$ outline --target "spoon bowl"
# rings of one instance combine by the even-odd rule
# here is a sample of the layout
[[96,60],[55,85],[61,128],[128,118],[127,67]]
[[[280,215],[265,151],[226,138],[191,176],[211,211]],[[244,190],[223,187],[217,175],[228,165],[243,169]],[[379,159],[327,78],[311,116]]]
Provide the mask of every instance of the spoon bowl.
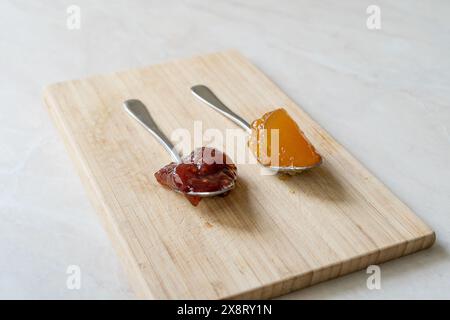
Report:
[[217,191],[203,192],[189,192],[185,193],[179,190],[173,190],[176,192],[184,195],[200,197],[211,197],[218,196],[227,192],[231,191],[235,187],[235,183],[233,181],[230,185]]
[[319,162],[313,165],[309,166],[299,167],[293,166],[285,167],[273,166],[269,166],[267,167],[268,169],[282,173],[291,174],[295,174],[314,168],[319,166],[322,164],[323,160],[321,159]]

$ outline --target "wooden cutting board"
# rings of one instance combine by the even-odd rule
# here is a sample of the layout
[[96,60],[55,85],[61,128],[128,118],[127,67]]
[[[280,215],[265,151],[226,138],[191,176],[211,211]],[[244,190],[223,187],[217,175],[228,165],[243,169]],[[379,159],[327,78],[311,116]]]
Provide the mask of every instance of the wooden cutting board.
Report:
[[[179,298],[267,298],[280,295],[429,247],[435,240],[434,232],[412,212],[258,69],[236,51],[226,51],[149,67],[54,84],[45,89],[44,98],[53,119],[64,140],[95,207],[103,219],[139,297],[152,299]],[[255,164],[238,165],[239,182],[236,188],[228,197],[203,200],[196,208],[180,195],[159,186],[152,174],[171,160],[154,138],[124,112],[121,102],[136,97],[145,103],[163,131],[169,136],[176,129],[194,130],[194,121],[202,121],[203,130],[214,128],[221,130],[237,128],[234,124],[196,99],[189,90],[194,84],[206,84],[232,109],[250,121],[279,106],[286,108],[325,159],[322,166],[289,179],[260,174],[260,167]]]

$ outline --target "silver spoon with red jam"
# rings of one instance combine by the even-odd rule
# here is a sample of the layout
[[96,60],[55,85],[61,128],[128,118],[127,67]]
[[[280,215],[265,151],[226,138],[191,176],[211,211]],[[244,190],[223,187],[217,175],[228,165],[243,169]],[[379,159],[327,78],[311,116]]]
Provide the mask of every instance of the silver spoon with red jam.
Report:
[[155,177],[160,184],[186,196],[195,207],[204,197],[225,196],[235,187],[235,183],[237,176],[237,169],[231,160],[227,155],[216,149],[207,147],[198,148],[185,157],[181,157],[175,149],[172,143],[159,128],[151,116],[145,105],[139,100],[133,99],[124,101],[124,106],[125,110],[159,141],[172,157],[173,161],[155,173]]

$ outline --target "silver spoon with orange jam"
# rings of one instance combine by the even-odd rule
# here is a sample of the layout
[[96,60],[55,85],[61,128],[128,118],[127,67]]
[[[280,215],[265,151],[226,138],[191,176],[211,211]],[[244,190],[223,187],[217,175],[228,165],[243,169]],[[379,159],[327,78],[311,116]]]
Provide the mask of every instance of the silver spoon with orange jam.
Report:
[[[264,114],[261,118],[253,121],[251,125],[241,117],[228,108],[209,88],[203,85],[197,85],[190,88],[193,94],[208,105],[237,124],[249,133],[250,137],[249,142],[249,147],[260,163],[265,166],[273,170],[283,173],[295,174],[318,166],[322,163],[322,157],[316,151],[314,147],[308,140],[295,121],[289,115],[285,109],[280,108]],[[278,146],[277,150],[272,150],[272,139],[278,139]]]

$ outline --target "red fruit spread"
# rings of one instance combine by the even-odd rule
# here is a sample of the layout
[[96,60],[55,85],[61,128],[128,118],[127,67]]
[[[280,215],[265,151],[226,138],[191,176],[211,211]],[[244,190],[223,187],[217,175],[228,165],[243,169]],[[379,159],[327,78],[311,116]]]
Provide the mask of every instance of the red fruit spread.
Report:
[[[155,177],[159,183],[171,189],[184,193],[193,206],[197,206],[202,198],[198,196],[191,196],[186,194],[190,192],[208,192],[219,191],[225,189],[236,180],[237,169],[233,162],[229,159],[227,155],[213,148],[203,147],[195,150],[189,155],[183,158],[181,163],[172,162],[165,166],[155,173]],[[225,196],[230,192],[227,192],[220,195]]]

